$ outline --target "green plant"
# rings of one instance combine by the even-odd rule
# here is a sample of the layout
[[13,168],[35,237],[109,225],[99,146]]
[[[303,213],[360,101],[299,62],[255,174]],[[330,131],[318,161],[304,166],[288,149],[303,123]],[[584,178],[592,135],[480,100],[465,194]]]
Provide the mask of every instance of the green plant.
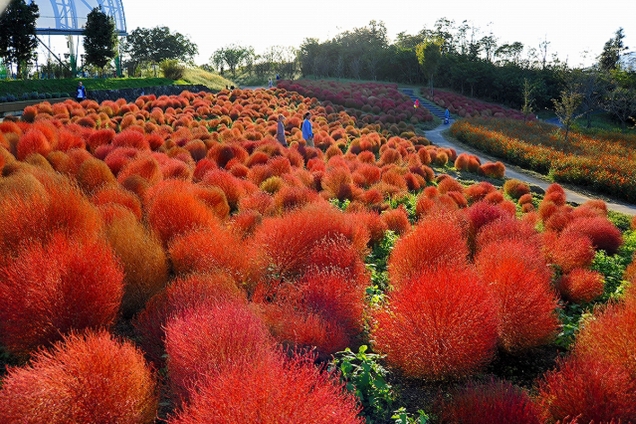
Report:
[[369,304],[374,305],[378,305],[384,302],[385,293],[389,286],[389,279],[387,269],[387,261],[395,243],[399,237],[394,231],[387,230],[381,242],[376,245],[366,259],[366,267],[371,275],[371,285],[366,290]]
[[339,200],[338,198],[334,198],[329,200],[329,203],[341,210],[344,211],[346,210],[350,203],[350,199]]
[[178,80],[183,78],[185,72],[185,68],[178,60],[174,59],[165,59],[160,64],[160,68],[165,78],[173,80]]
[[422,410],[418,410],[418,417],[413,417],[410,413],[406,411],[406,408],[402,407],[395,411],[391,417],[394,421],[395,424],[425,424],[429,422],[430,416]]
[[349,347],[335,355],[334,364],[339,369],[348,390],[354,393],[359,398],[363,408],[363,414],[370,423],[387,418],[391,413],[391,409],[395,399],[395,394],[392,387],[385,379],[387,372],[379,362],[382,357],[381,355],[368,352],[368,346],[363,345],[358,348],[358,353],[354,353]]
[[416,208],[417,200],[417,196],[412,193],[407,194],[407,195],[399,197],[389,199],[389,204],[391,209],[395,209],[402,205],[404,206],[408,214],[409,220],[413,225],[417,220]]

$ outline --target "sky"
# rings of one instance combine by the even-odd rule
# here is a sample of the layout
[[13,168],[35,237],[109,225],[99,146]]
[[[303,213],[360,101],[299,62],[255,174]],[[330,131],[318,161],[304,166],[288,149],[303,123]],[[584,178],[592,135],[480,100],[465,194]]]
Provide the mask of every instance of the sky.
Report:
[[439,18],[446,18],[459,24],[465,20],[481,30],[483,36],[493,32],[500,44],[521,41],[525,46],[537,48],[545,38],[550,42],[548,56],[556,53],[571,66],[590,65],[600,53],[606,41],[613,37],[619,26],[624,28],[625,44],[636,51],[636,0],[623,0],[604,3],[588,0],[546,0],[524,1],[496,0],[462,1],[400,0],[376,1],[327,0],[306,2],[282,0],[259,1],[255,0],[236,0],[232,2],[210,2],[198,0],[180,0],[176,2],[159,2],[155,0],[122,0],[125,9],[128,31],[141,27],[166,26],[187,36],[199,46],[199,55],[194,61],[199,64],[206,63],[215,50],[233,43],[253,47],[257,54],[274,45],[299,47],[304,39],[310,37],[325,41],[344,31],[365,26],[372,20],[384,21],[391,42],[399,32],[415,34],[425,27],[431,29]]
[[[500,44],[518,41],[529,47],[537,48],[543,40],[549,41],[548,56],[556,55],[571,66],[591,65],[601,52],[606,41],[613,37],[619,27],[624,27],[624,44],[636,52],[636,0],[625,0],[603,3],[590,0],[543,0],[525,1],[495,0],[463,1],[399,0],[377,1],[326,0],[305,2],[285,0],[237,0],[230,2],[195,0],[162,1],[154,0],[122,0],[129,32],[139,27],[166,26],[189,37],[199,47],[199,54],[194,58],[197,64],[207,63],[214,50],[233,44],[253,47],[258,55],[274,45],[299,47],[306,38],[316,38],[325,41],[344,31],[365,26],[372,20],[384,22],[391,42],[399,32],[415,34],[425,27],[431,29],[439,18],[446,18],[460,25],[464,20],[480,30],[479,37],[492,33]],[[64,46],[56,47],[57,53],[64,53]],[[36,0],[42,4],[50,0]],[[0,4],[9,0],[0,0]]]

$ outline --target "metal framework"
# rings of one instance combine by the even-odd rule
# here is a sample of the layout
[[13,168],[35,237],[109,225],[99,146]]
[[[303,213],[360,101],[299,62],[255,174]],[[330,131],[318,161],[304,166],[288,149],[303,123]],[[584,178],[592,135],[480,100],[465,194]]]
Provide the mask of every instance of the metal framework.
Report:
[[47,35],[81,35],[87,19],[87,15],[96,7],[101,7],[102,11],[113,18],[118,36],[123,36],[127,35],[125,15],[122,0],[41,0],[35,1],[40,10],[40,17],[37,22],[36,34]]

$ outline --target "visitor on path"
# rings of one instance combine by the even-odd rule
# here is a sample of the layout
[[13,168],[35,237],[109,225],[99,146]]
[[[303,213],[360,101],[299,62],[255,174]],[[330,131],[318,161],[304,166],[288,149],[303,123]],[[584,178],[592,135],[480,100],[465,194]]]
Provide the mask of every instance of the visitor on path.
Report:
[[414,106],[415,109],[418,109],[420,107],[420,103],[419,99],[415,99]]
[[79,103],[80,102],[84,100],[87,99],[87,92],[85,87],[84,87],[82,82],[80,81],[77,88],[76,93],[76,99]]
[[270,90],[273,86],[273,82],[271,78],[270,78],[268,82],[268,87]]
[[277,128],[276,137],[279,142],[285,147],[289,147],[287,141],[286,143],[285,128],[284,122],[285,118],[281,113],[278,117],[277,122]]
[[308,111],[304,116],[304,120],[301,127],[303,139],[305,140],[310,147],[314,147],[314,142],[313,140],[314,136],[310,119],[310,114]]
[[448,108],[446,108],[444,116],[444,122],[445,124],[449,124],[450,120],[450,112]]

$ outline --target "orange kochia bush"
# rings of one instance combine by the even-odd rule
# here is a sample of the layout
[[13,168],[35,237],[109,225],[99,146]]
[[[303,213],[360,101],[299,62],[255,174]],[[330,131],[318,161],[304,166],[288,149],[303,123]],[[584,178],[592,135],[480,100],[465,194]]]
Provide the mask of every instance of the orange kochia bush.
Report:
[[491,291],[471,267],[458,265],[431,269],[404,282],[395,290],[389,293],[386,306],[374,314],[374,325],[371,336],[376,350],[386,355],[387,364],[397,368],[407,376],[432,380],[442,380],[470,376],[494,359],[497,342],[497,330],[500,322],[497,310],[497,302]]
[[141,353],[131,342],[117,340],[105,331],[70,335],[54,346],[51,351],[42,350],[35,355],[29,365],[23,368],[10,368],[0,391],[0,421],[4,423],[29,422],[61,424],[66,423],[101,423],[112,422],[145,424],[154,422],[157,413],[158,399],[154,378]]

